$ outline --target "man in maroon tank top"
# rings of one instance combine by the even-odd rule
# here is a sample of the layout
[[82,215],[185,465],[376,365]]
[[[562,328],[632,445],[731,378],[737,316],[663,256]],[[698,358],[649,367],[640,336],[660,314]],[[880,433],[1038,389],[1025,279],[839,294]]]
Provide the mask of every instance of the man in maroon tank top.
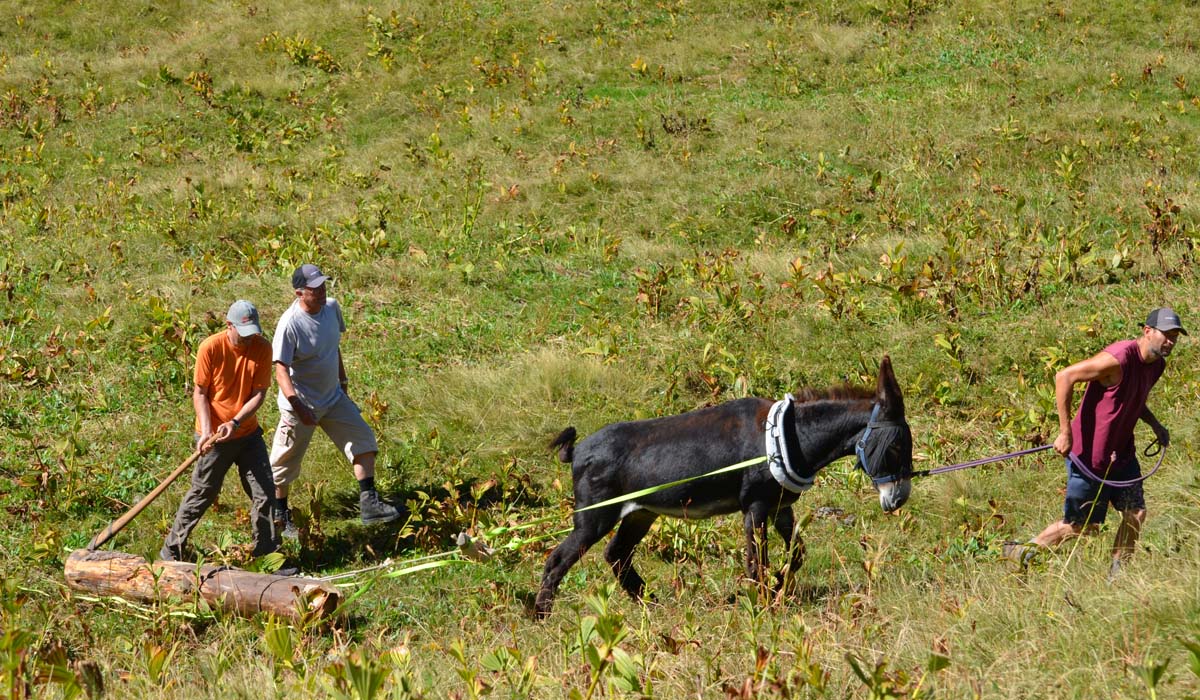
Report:
[[[1095,474],[1109,480],[1130,480],[1142,476],[1134,444],[1134,428],[1139,418],[1150,426],[1161,446],[1168,446],[1170,435],[1146,405],[1149,393],[1165,369],[1165,358],[1170,354],[1179,336],[1187,334],[1174,310],[1164,307],[1151,311],[1138,338],[1114,343],[1098,354],[1059,371],[1054,380],[1060,431],[1053,448],[1064,456],[1073,455]],[[1123,488],[1099,484],[1081,472],[1067,457],[1067,484],[1063,519],[1050,524],[1028,544],[1006,544],[1004,554],[1025,564],[1040,547],[1052,547],[1083,533],[1093,534],[1106,517],[1109,503],[1123,515],[1113,543],[1111,576],[1119,570],[1122,560],[1131,554],[1147,514],[1141,481]],[[1075,384],[1088,383],[1081,404],[1072,421],[1071,408]]]

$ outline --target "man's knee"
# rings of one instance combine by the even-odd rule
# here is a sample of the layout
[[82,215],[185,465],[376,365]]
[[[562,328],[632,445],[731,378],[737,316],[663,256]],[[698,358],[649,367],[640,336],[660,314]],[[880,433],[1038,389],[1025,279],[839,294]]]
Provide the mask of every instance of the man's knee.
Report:
[[1132,525],[1139,527],[1144,523],[1147,517],[1147,511],[1143,508],[1138,509],[1133,509],[1122,511],[1122,517],[1124,521]]
[[285,453],[277,454],[272,454],[269,468],[271,480],[276,487],[284,486],[285,487],[297,479],[300,475],[302,462],[304,455],[304,451],[290,450]]
[[300,472],[299,465],[286,464],[273,466],[272,479],[273,485],[277,491],[280,489],[287,489],[298,477]]
[[209,479],[194,477],[191,481],[188,497],[192,499],[201,500],[209,503],[218,496],[224,483],[222,482],[215,482]]
[[1052,547],[1066,540],[1080,535],[1084,529],[1084,524],[1065,520],[1061,520],[1051,524],[1044,529],[1033,541],[1037,545],[1045,547]]

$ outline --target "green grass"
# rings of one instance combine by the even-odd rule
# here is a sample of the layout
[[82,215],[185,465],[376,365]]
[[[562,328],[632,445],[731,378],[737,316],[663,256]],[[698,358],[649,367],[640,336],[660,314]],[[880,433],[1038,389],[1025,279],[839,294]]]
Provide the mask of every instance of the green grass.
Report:
[[[997,557],[1001,540],[1028,537],[1060,513],[1061,465],[1046,455],[921,482],[900,515],[881,515],[868,484],[846,464],[833,465],[797,509],[841,508],[853,522],[817,517],[804,528],[809,555],[794,594],[769,602],[742,580],[739,522],[660,522],[637,556],[657,602],[643,607],[609,591],[611,573],[594,551],[565,579],[554,617],[535,624],[526,609],[571,498],[569,470],[544,447],[567,424],[586,434],[610,422],[674,413],[739,396],[868,381],[884,352],[896,362],[922,468],[1044,443],[1053,435],[1053,371],[1134,333],[1148,308],[1168,302],[1194,323],[1200,61],[1185,29],[1200,20],[1194,4],[852,2],[388,3],[263,3],[0,3],[0,575],[4,580],[0,691],[72,698],[99,676],[110,695],[138,697],[597,697],[1196,697],[1200,662],[1185,644],[1200,643],[1195,404],[1200,388],[1191,341],[1181,344],[1150,404],[1174,436],[1163,472],[1146,484],[1151,513],[1137,557],[1114,586],[1103,581],[1112,529],[1017,574]],[[548,519],[525,533],[537,540],[483,565],[457,565],[374,584],[335,629],[294,629],[219,615],[176,600],[145,608],[81,598],[64,587],[63,559],[148,491],[189,453],[191,353],[235,297],[254,300],[270,327],[291,299],[286,276],[309,260],[331,273],[351,331],[343,343],[354,395],[381,438],[380,485],[413,513],[406,529],[369,531],[356,524],[350,471],[328,443],[316,441],[292,500],[316,533],[298,555],[309,572],[327,574],[444,551],[457,531]],[[244,564],[246,500],[233,482],[192,538],[211,560]],[[115,539],[117,550],[156,553],[184,487],[179,483]],[[355,694],[352,678],[380,680],[380,691]],[[272,400],[260,412],[268,428],[278,419]]]

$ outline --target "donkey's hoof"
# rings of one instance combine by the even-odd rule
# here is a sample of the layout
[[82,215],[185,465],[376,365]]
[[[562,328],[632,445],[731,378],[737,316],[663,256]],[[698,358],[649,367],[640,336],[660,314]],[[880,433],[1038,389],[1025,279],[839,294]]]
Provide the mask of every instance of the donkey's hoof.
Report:
[[784,593],[796,589],[798,585],[796,574],[784,571],[775,573],[775,580],[772,592],[776,594]]
[[633,600],[637,602],[642,602],[647,597],[653,598],[653,594],[646,594],[644,584],[641,584],[624,589],[627,595]]
[[653,593],[646,594],[644,593],[635,597],[634,600],[644,606],[658,606],[659,604],[658,596]]
[[548,595],[543,591],[538,593],[532,607],[533,616],[535,620],[545,620],[551,613],[553,602],[553,595]]

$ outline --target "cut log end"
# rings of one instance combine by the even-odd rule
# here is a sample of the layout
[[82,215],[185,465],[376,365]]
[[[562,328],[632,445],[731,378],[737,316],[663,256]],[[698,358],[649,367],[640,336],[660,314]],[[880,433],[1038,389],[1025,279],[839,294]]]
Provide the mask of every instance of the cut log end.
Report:
[[338,589],[319,580],[302,577],[284,577],[210,565],[160,561],[151,563],[138,556],[121,552],[76,550],[67,559],[64,572],[67,583],[72,589],[102,596],[115,596],[140,603],[153,603],[171,599],[188,599],[197,595],[215,607],[247,617],[263,612],[296,620],[313,620],[326,619],[333,615],[342,601],[342,594]]

